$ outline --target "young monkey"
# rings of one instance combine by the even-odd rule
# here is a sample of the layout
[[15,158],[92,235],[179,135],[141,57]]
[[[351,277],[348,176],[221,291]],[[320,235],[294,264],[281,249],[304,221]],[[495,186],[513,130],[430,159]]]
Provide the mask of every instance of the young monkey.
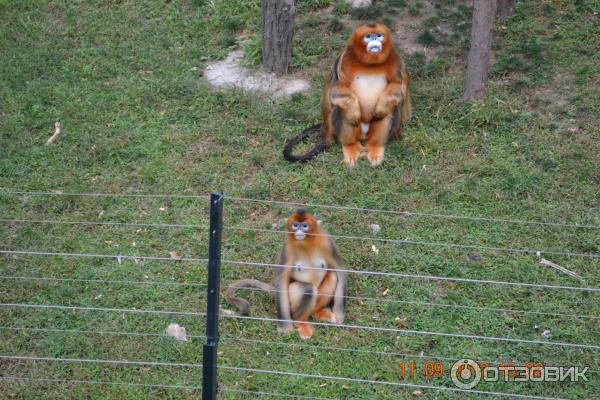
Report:
[[314,328],[308,321],[311,316],[318,321],[342,323],[344,319],[344,296],[347,279],[346,273],[339,270],[342,265],[342,260],[330,237],[321,229],[320,222],[304,210],[298,210],[287,219],[287,234],[279,260],[280,268],[274,288],[267,284],[256,280],[249,279],[236,282],[230,286],[225,295],[226,300],[239,308],[241,314],[246,314],[249,305],[246,300],[233,297],[239,288],[250,286],[269,291],[275,291],[278,320],[278,332],[283,333],[291,331],[295,326],[302,339],[308,339],[314,334]]
[[278,275],[276,287],[277,291],[277,303],[279,323],[278,330],[283,333],[292,329],[292,323],[288,321],[293,319],[301,338],[306,339],[310,338],[314,331],[314,326],[306,323],[311,315],[318,321],[323,321],[335,323],[342,323],[344,319],[344,296],[347,279],[346,273],[339,270],[342,265],[342,260],[332,240],[321,228],[321,223],[304,210],[299,210],[287,219],[288,234],[280,258],[281,268]]
[[[293,147],[317,126],[309,128],[287,143],[283,156],[289,161],[303,162],[311,159],[332,145],[336,139],[341,143],[345,162],[351,167],[355,166],[361,154],[365,152],[372,166],[378,165],[383,161],[385,146],[389,138],[394,135],[400,136],[401,126],[410,119],[412,109],[409,91],[409,74],[393,43],[391,32],[385,25],[377,23],[369,23],[358,26],[352,34],[345,49],[334,64],[331,75],[325,85],[322,98],[323,123],[320,128],[325,143],[319,143],[306,154],[297,156],[292,154]],[[360,144],[361,140],[365,140],[366,148]]]

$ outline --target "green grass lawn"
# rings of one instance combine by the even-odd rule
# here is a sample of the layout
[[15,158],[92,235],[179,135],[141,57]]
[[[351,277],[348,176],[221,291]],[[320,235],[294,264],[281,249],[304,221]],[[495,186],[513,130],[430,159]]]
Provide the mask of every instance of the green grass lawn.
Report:
[[[520,0],[515,16],[496,26],[493,65],[486,100],[481,104],[460,103],[469,14],[460,1],[432,0],[437,17],[422,21],[421,39],[436,50],[429,57],[419,53],[405,56],[413,82],[414,118],[406,128],[404,141],[389,143],[383,165],[374,169],[363,159],[355,170],[345,167],[339,145],[307,165],[291,165],[282,159],[283,141],[320,118],[319,101],[322,81],[351,30],[352,18],[375,17],[392,24],[396,18],[420,18],[425,0],[379,1],[362,15],[330,0],[298,0],[293,73],[310,78],[313,90],[284,100],[232,90],[214,91],[199,74],[209,62],[225,57],[233,47],[247,47],[249,65],[259,58],[260,1],[190,0],[154,1],[0,0],[0,190],[206,195],[219,189],[226,193],[223,259],[274,263],[283,239],[279,233],[242,231],[238,228],[279,229],[291,206],[230,199],[236,197],[441,214],[600,225],[600,181],[599,0]],[[318,326],[313,339],[303,343],[296,335],[278,336],[273,322],[224,319],[220,323],[219,365],[294,372],[453,388],[448,372],[453,360],[466,357],[484,361],[590,366],[588,383],[481,383],[478,390],[575,399],[600,399],[599,350]],[[600,341],[600,293],[362,275],[351,275],[347,295],[381,300],[348,299],[346,324],[366,326],[599,345]],[[203,198],[0,195],[0,218],[196,225],[192,227],[82,225],[0,222],[1,249],[168,257],[173,250],[183,257],[206,258],[208,246],[208,200]],[[205,287],[207,276],[204,262],[7,255],[0,256],[0,303],[205,312]],[[180,323],[194,337],[205,333],[201,316],[0,307],[0,355],[201,364],[203,337],[181,342],[161,336],[169,323]],[[544,255],[550,260],[581,275],[581,281],[539,264],[539,257],[533,254],[337,238],[336,243],[349,269],[570,286],[600,287],[600,258]],[[599,229],[384,214],[312,206],[329,234],[600,255]],[[464,394],[413,388],[276,375],[220,369],[222,399],[249,398],[252,391],[350,399],[459,399]],[[196,366],[136,365],[0,359],[0,376],[187,386],[199,386],[203,372]],[[0,380],[1,399],[98,399],[199,398],[200,390],[115,384]],[[240,278],[274,279],[273,269],[223,263],[221,285]],[[248,292],[254,316],[275,317],[274,302],[264,293]],[[444,358],[445,373],[442,377],[423,377],[424,362]],[[417,376],[402,378],[400,364],[416,362]],[[11,280],[9,276],[45,277],[85,281]],[[59,120],[64,133],[53,145],[45,146]],[[475,307],[503,308],[538,312],[526,313],[486,310]],[[119,335],[110,332],[147,333],[155,336]],[[381,232],[373,235],[370,224],[380,224]],[[451,31],[434,29],[443,22]]]

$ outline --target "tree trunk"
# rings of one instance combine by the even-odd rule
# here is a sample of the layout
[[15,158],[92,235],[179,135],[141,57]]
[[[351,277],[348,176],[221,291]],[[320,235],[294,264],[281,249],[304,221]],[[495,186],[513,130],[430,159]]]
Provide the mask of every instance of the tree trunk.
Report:
[[284,74],[288,72],[289,65],[291,64],[295,9],[294,4],[294,0],[262,0],[263,24],[263,30],[262,61],[264,69],[277,74]]
[[509,17],[514,13],[516,0],[497,0],[497,10],[496,15],[499,20],[503,20]]
[[472,23],[470,52],[469,50],[463,100],[468,100],[474,98],[479,101],[484,97],[489,65],[492,41],[493,28],[496,9],[496,0],[474,0],[474,5]]

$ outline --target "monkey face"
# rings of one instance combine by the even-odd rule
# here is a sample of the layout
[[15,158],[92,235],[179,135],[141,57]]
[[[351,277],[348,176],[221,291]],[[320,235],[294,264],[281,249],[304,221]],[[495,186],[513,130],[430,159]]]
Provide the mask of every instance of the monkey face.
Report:
[[390,30],[385,25],[377,23],[362,24],[353,32],[348,46],[364,64],[380,64],[386,61],[393,46]]
[[298,240],[302,240],[306,237],[306,233],[310,228],[309,224],[306,222],[294,222],[292,225],[292,230],[294,231],[294,235],[297,241]]
[[312,239],[311,234],[318,234],[319,232],[318,228],[319,222],[310,214],[309,214],[304,210],[297,210],[294,214],[287,219],[288,228],[288,232],[294,239],[299,241]]
[[367,45],[367,52],[373,53],[377,53],[381,51],[383,47],[382,43],[384,39],[384,34],[380,32],[376,33],[368,33],[363,36],[363,40]]

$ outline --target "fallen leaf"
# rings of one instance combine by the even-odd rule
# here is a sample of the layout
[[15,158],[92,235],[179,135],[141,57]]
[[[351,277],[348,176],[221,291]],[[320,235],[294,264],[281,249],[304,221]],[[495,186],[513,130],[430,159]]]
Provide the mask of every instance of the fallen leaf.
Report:
[[169,253],[171,258],[173,259],[180,260],[182,259],[182,256],[180,255],[175,251],[172,251]]
[[60,136],[61,132],[61,123],[57,121],[56,123],[55,121],[55,130],[52,136],[47,140],[46,145],[50,145],[51,144]]
[[183,327],[175,323],[170,323],[167,329],[167,336],[174,337],[176,340],[187,341],[186,329]]

